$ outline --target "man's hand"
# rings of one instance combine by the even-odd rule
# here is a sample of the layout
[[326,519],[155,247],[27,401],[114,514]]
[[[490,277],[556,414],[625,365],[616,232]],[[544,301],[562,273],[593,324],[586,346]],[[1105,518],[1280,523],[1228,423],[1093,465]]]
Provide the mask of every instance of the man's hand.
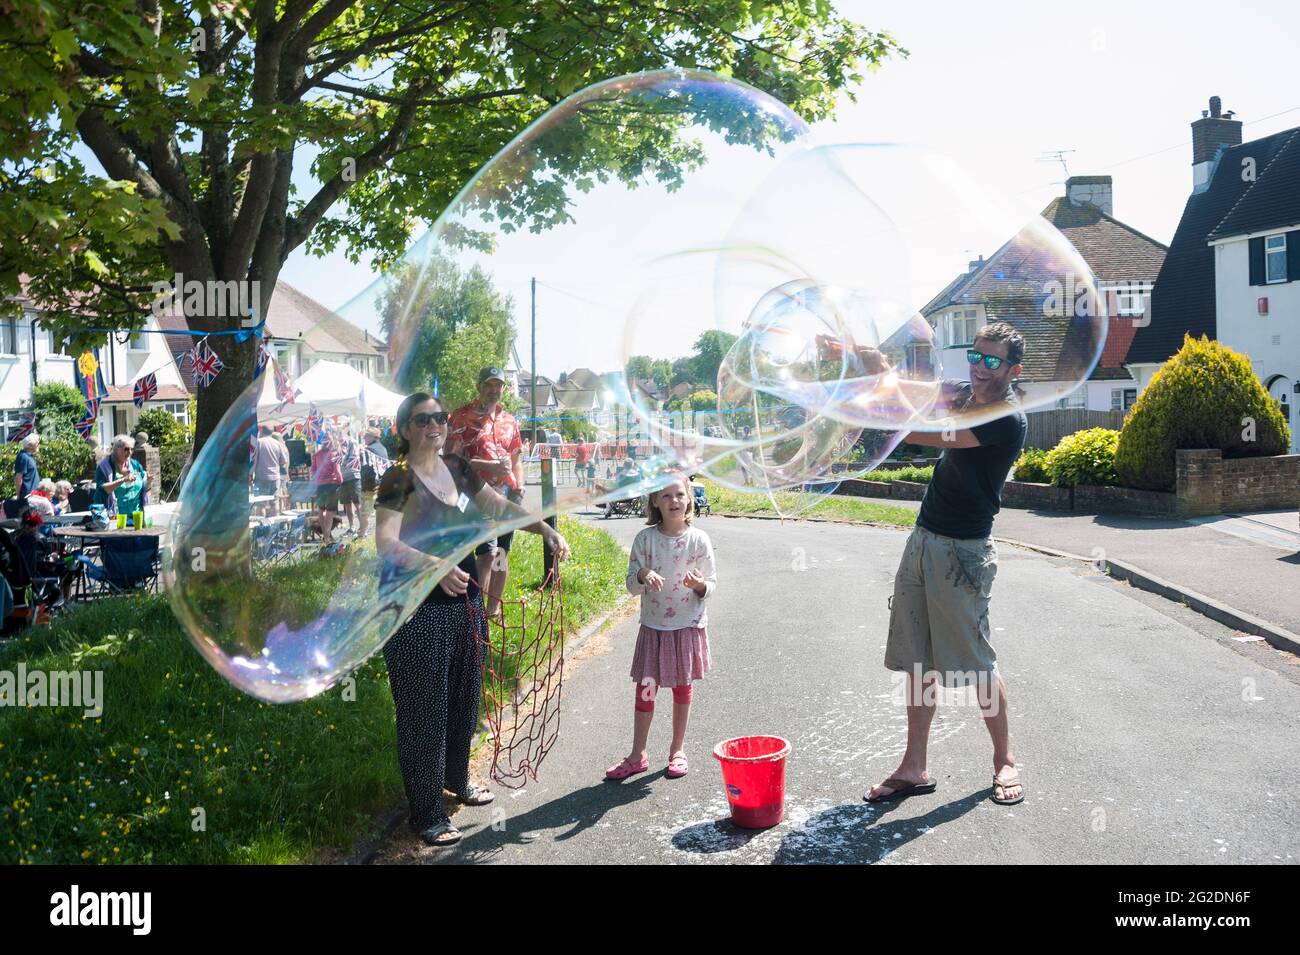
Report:
[[663,577],[652,570],[643,567],[638,573],[637,579],[642,584],[651,592],[660,592],[665,581]]
[[557,561],[564,561],[569,557],[571,552],[568,544],[564,537],[554,530],[550,530],[548,537],[548,542],[554,556]]

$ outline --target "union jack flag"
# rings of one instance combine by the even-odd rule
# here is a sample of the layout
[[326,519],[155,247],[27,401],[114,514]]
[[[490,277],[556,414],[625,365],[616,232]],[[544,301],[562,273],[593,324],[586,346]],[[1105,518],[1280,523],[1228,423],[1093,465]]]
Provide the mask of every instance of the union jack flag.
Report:
[[259,339],[258,349],[254,377],[255,380],[264,370],[268,361],[271,357],[271,353],[265,341]]
[[392,462],[388,459],[379,456],[364,447],[361,451],[361,459],[363,463],[372,467],[374,471],[376,478],[381,478],[386,471],[390,466]]
[[152,373],[142,377],[135,382],[133,389],[133,403],[139,408],[147,401],[155,397],[158,391],[156,374]]
[[203,339],[186,355],[192,363],[194,375],[199,384],[205,387],[210,386],[215,377],[224,369],[224,365],[216,353],[207,345],[207,340]]
[[279,363],[273,361],[274,371],[274,383],[279,404],[276,409],[277,413],[293,402],[296,392],[288,375],[284,372]]
[[19,424],[9,438],[9,443],[20,441],[33,431],[34,426],[35,416],[34,412],[26,412],[20,420]]
[[82,420],[76,423],[74,427],[82,438],[89,440],[97,420],[101,398],[93,398],[87,400],[85,404],[85,414]]
[[325,422],[324,417],[313,403],[310,407],[304,431],[306,437],[309,442],[320,444],[324,431]]

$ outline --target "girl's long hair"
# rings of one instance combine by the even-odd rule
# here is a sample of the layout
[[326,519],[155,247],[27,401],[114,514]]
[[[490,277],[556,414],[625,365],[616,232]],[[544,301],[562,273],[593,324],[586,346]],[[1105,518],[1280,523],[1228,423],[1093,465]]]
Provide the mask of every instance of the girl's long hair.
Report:
[[671,472],[672,481],[663,488],[650,493],[647,497],[646,518],[646,526],[655,526],[662,523],[663,515],[657,505],[658,495],[669,487],[678,482],[682,483],[686,490],[687,504],[685,518],[686,526],[692,525],[695,514],[694,494],[687,476],[680,472]]

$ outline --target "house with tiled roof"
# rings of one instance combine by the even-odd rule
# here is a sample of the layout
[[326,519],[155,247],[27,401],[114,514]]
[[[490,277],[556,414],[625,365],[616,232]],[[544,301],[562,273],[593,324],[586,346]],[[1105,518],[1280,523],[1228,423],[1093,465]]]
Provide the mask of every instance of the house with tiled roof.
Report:
[[[136,332],[106,333],[98,349],[98,369],[107,388],[91,438],[95,444],[108,445],[116,433],[133,433],[141,410],[162,407],[183,423],[187,422],[189,393],[175,365],[157,317],[147,313]],[[0,302],[0,428],[6,441],[30,409],[33,383],[60,382],[75,388],[74,366],[78,358],[56,349],[52,329],[42,321],[42,308],[25,294]],[[133,404],[133,384],[141,375],[155,374],[158,393],[140,410]]]
[[[1060,383],[1086,377],[1082,385],[1059,402],[1059,406],[1099,410],[1126,409],[1136,400],[1137,386],[1125,365],[1134,334],[1144,319],[1146,305],[1167,250],[1163,244],[1113,217],[1113,182],[1110,176],[1075,176],[1067,180],[1064,196],[1053,199],[1040,216],[1069,240],[1090,267],[1105,298],[1108,320],[1106,344],[1096,365],[1090,371],[1073,363],[1081,351],[1066,346],[1071,324],[1043,307],[1048,287],[1058,272],[1043,245],[1040,222],[1031,223],[988,258],[980,257],[921,309],[941,347],[940,364],[944,377],[966,378],[965,353],[980,325],[1003,320],[1021,329],[1032,346],[1026,352],[1020,385],[1030,395],[1037,389],[1060,390]],[[912,355],[912,362],[920,368],[933,359],[927,355]]]
[[1242,123],[1223,111],[1218,97],[1213,97],[1202,117],[1193,123],[1193,186],[1152,297],[1149,324],[1139,329],[1129,353],[1130,368],[1143,386],[1181,346],[1185,333],[1212,338],[1249,357],[1256,375],[1279,404],[1292,429],[1292,452],[1300,451],[1300,417],[1295,410],[1300,397],[1300,128],[1290,129],[1242,144]]

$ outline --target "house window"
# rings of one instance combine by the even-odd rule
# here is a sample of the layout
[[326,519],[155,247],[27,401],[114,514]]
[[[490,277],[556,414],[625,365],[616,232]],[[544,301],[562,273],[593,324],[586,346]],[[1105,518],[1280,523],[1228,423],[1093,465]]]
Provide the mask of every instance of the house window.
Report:
[[363,375],[368,375],[368,364],[365,358],[350,358],[349,363],[352,368]]
[[1084,389],[1080,387],[1073,392],[1058,400],[1057,407],[1060,409],[1086,409],[1087,405],[1087,396]]
[[1137,393],[1137,389],[1112,389],[1111,396],[1111,406],[1112,410],[1128,411],[1136,401]]
[[22,423],[29,412],[27,409],[0,410],[0,430],[3,434],[6,443],[10,440],[13,434]]
[[188,412],[188,402],[166,402],[162,404],[162,408],[172,415],[181,425],[189,425]]
[[1281,235],[1269,236],[1265,238],[1265,271],[1267,284],[1288,282],[1287,267],[1287,235]]
[[970,344],[974,342],[976,332],[978,328],[978,309],[956,310],[951,317],[951,342],[953,346]]
[[1144,314],[1146,305],[1147,289],[1140,285],[1136,285],[1123,289],[1118,289],[1116,293],[1117,311],[1120,316],[1139,316]]
[[147,332],[136,332],[130,336],[128,346],[129,350],[138,352],[143,351],[147,352],[149,349]]
[[11,314],[0,318],[0,354],[13,355],[18,354],[18,339],[17,318]]

